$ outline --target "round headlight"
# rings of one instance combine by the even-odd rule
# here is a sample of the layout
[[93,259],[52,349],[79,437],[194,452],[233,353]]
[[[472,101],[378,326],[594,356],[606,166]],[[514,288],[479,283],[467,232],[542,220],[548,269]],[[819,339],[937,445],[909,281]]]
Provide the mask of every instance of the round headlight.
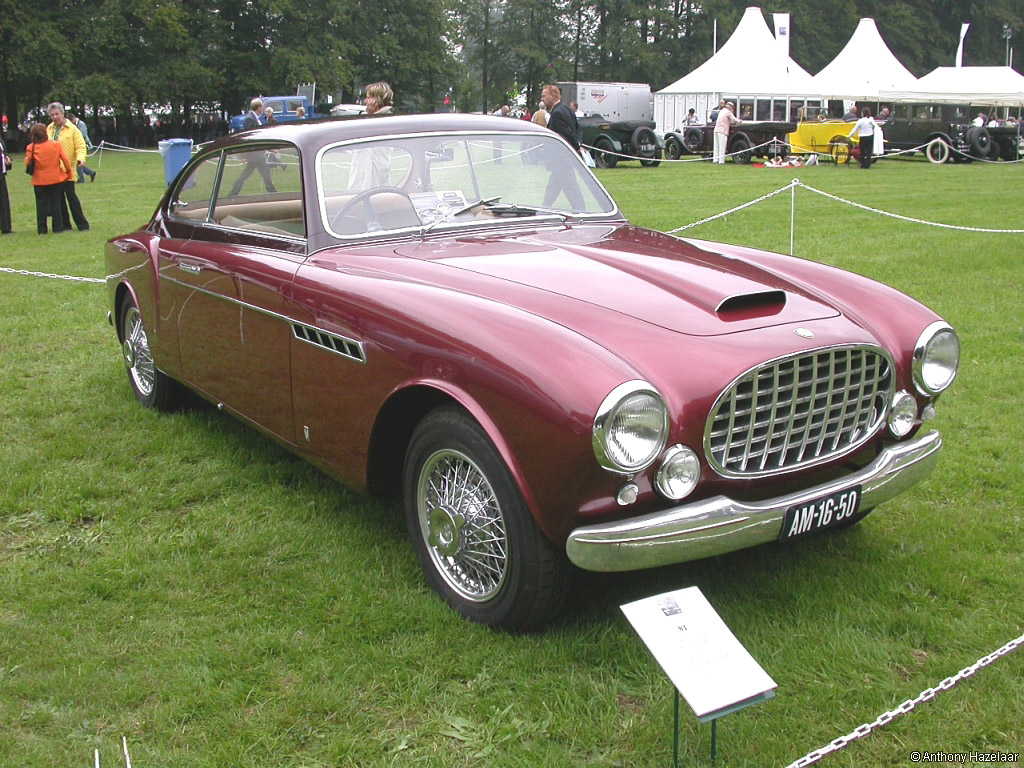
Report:
[[894,394],[888,418],[888,428],[894,436],[901,438],[907,435],[913,427],[917,416],[917,403],[913,396],[905,390],[900,390]]
[[691,493],[696,486],[700,476],[700,462],[695,452],[690,448],[680,445],[674,445],[666,451],[655,477],[655,483],[658,490],[667,498],[674,500],[681,500]]
[[956,332],[945,322],[936,322],[926,328],[915,346],[913,366],[913,373],[915,385],[922,394],[935,395],[948,388],[956,376],[960,355],[960,347]]
[[666,446],[668,428],[668,416],[666,407],[659,393],[648,383],[641,381],[631,381],[616,387],[603,401],[595,418],[593,430],[593,444],[595,455],[601,466],[612,471],[627,474],[641,471],[650,465]]

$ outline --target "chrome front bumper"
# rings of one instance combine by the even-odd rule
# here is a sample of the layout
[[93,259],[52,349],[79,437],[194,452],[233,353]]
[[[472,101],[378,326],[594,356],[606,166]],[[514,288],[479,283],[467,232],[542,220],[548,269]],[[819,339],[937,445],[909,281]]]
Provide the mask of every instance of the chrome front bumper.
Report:
[[777,540],[787,508],[859,485],[862,490],[860,509],[867,510],[892,498],[927,477],[935,468],[942,443],[941,434],[933,431],[909,441],[888,447],[869,465],[854,474],[793,493],[759,502],[742,502],[718,496],[635,518],[577,528],[569,535],[566,548],[569,559],[581,569],[606,572],[635,570],[701,559]]

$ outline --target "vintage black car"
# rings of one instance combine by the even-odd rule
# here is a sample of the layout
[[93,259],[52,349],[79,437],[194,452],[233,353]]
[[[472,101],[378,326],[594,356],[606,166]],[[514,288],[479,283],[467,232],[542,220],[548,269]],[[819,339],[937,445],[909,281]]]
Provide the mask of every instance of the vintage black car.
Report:
[[961,105],[896,105],[889,120],[882,123],[886,152],[920,149],[932,163],[968,162],[974,159],[989,160],[1016,160],[1024,156],[1024,149],[1018,125],[976,126],[972,124],[969,107]]
[[[790,146],[786,137],[798,127],[793,122],[773,121],[745,121],[734,127],[730,133],[726,151],[732,156],[735,163],[744,164],[751,162],[753,157],[768,158],[790,155]],[[667,132],[664,137],[666,158],[677,159],[686,154],[712,154],[714,123],[709,123],[702,125],[693,125]]]
[[638,159],[643,167],[658,167],[666,146],[655,130],[655,122],[646,120],[608,121],[600,114],[592,114],[579,120],[583,138],[582,144],[590,148],[596,164],[600,168],[614,168],[618,162]]

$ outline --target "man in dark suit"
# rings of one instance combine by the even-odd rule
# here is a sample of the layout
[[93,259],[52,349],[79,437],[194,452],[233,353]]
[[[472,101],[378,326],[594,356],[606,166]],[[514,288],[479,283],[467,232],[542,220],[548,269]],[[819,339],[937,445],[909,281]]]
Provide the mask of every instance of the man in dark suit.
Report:
[[[277,191],[271,176],[271,170],[268,164],[267,152],[262,150],[245,152],[246,166],[235,181],[229,194],[232,198],[240,193],[245,182],[253,173],[257,172],[263,181],[266,192],[273,193]],[[243,121],[243,130],[255,129],[261,126],[260,117],[264,109],[263,101],[258,98],[253,98],[250,104],[250,109]]]
[[548,111],[548,120],[547,127],[564,137],[576,151],[580,150],[578,121],[572,109],[562,101],[560,88],[556,85],[545,85],[542,91],[542,101]]
[[[552,84],[543,87],[541,100],[548,112],[547,127],[557,133],[569,143],[577,153],[580,152],[579,128],[576,116],[569,106],[562,102],[560,87]],[[565,198],[572,210],[583,211],[585,204],[573,168],[565,168],[559,163],[548,166],[551,172],[542,205],[547,208],[554,205],[560,194],[564,192]]]
[[243,130],[248,130],[256,128],[262,124],[260,120],[264,107],[262,100],[259,98],[253,98],[250,104],[250,108],[243,122]]

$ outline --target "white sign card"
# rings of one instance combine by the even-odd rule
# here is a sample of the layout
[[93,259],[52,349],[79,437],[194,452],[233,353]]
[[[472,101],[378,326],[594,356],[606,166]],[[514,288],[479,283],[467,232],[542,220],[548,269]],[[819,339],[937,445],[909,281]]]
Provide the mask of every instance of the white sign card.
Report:
[[676,688],[700,720],[704,722],[773,696],[776,684],[735,637],[697,587],[690,587],[622,605],[621,609]]

